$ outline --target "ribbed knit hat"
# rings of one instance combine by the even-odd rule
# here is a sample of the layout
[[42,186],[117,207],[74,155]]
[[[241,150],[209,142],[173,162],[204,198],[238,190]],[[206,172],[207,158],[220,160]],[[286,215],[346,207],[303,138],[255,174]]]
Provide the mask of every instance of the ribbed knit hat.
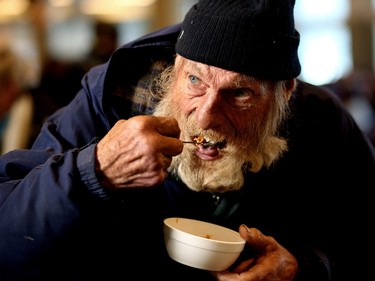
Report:
[[176,44],[176,53],[188,59],[210,65],[260,78],[279,80],[295,78],[300,74],[301,68],[298,56],[299,34],[294,25],[294,16],[293,12],[295,0],[199,0],[186,15],[182,24],[182,29]]

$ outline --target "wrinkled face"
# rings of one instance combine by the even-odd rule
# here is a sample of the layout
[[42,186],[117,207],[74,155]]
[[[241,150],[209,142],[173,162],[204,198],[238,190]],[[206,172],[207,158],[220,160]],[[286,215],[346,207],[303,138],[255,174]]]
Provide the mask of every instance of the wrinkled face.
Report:
[[286,148],[285,140],[275,137],[277,127],[282,118],[286,101],[289,97],[281,90],[275,95],[276,84],[257,80],[241,74],[177,57],[171,86],[155,111],[155,115],[166,115],[175,117],[179,123],[181,131],[180,139],[184,141],[203,140],[210,143],[209,147],[203,144],[185,144],[182,154],[174,158],[170,169],[172,173],[176,174],[193,190],[201,191],[222,192],[239,189],[243,184],[244,172],[249,169],[257,172],[263,165],[269,166]]

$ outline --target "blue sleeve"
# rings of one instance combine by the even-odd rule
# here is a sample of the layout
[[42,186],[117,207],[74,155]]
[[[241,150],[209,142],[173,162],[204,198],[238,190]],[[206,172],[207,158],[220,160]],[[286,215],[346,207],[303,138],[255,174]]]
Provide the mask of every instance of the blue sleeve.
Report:
[[90,213],[90,208],[100,209],[108,197],[96,178],[94,156],[97,139],[103,136],[108,129],[109,125],[101,108],[101,91],[103,82],[104,72],[97,70],[83,79],[83,88],[67,107],[61,109],[46,120],[38,137],[30,150],[16,150],[0,156],[0,279],[5,278],[2,274],[15,274],[23,268],[25,274],[29,268],[37,268],[37,264],[29,265],[30,261],[38,261],[48,256],[47,252],[57,247],[61,247],[61,243],[66,237],[73,236],[77,226],[83,215]]
[[92,194],[102,199],[109,199],[109,195],[107,191],[101,186],[96,175],[95,170],[95,151],[96,145],[90,145],[83,149],[78,155],[77,161],[78,167],[79,173],[80,171],[81,180],[88,188]]

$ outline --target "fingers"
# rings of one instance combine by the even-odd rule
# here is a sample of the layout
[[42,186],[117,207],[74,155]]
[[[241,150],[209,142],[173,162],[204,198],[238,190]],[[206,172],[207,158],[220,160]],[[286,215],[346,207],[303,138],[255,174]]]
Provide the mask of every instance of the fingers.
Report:
[[161,135],[169,136],[174,138],[178,138],[180,134],[180,129],[177,120],[173,118],[169,117],[150,117],[156,122],[158,122],[156,129]]
[[168,137],[164,137],[163,142],[162,141],[163,146],[161,147],[161,151],[166,157],[170,157],[175,156],[181,153],[183,149],[183,143],[177,138]]
[[160,134],[160,135],[164,136],[163,141],[162,153],[166,156],[174,156],[181,153],[183,148],[183,146],[182,142],[178,139],[180,134],[180,128],[179,128],[177,120],[173,118],[167,117],[157,117],[158,119],[159,124],[156,128],[156,129]]
[[234,268],[233,268],[232,272],[238,274],[239,274],[246,271],[255,264],[255,259],[253,258],[250,259],[246,260],[240,263]]
[[177,121],[175,119],[167,117],[145,116],[138,116],[125,120],[118,121],[102,140],[98,143],[96,152],[97,160],[97,169],[103,176],[105,183],[110,183],[110,188],[144,187],[153,186],[161,183],[167,176],[167,168],[171,165],[172,157],[182,152],[183,148],[183,143],[178,139],[180,131]]
[[179,140],[180,130],[178,123],[175,118],[166,117],[144,116],[137,116],[127,120],[134,123],[132,129],[134,132],[133,136],[141,143],[143,147],[150,147],[150,153],[163,153],[165,156],[170,157],[180,154],[182,152],[183,146],[182,142]]
[[264,235],[262,232],[255,228],[249,228],[245,225],[241,225],[239,231],[240,234],[242,238],[246,240],[247,243],[250,247],[259,251],[265,251],[267,246],[267,250],[272,250],[270,245],[276,244],[276,242],[272,237]]
[[[240,275],[253,278],[248,280],[258,280],[257,278],[262,277],[268,280],[293,280],[297,273],[298,269],[298,263],[294,256],[285,248],[276,241],[273,237],[264,235],[261,231],[255,228],[249,228],[245,225],[241,225],[239,231],[241,237],[245,239],[248,247],[256,250],[256,254],[253,259],[243,262],[237,267],[235,272],[242,272]],[[242,270],[246,270],[246,266],[249,266],[246,272]]]
[[264,235],[262,232],[255,228],[249,228],[245,225],[241,225],[239,229],[240,236],[247,241],[247,247],[251,247],[256,250],[256,254],[248,259],[243,261],[237,265],[235,269],[221,272],[213,272],[212,274],[217,281],[252,280],[256,281],[265,280],[278,280],[289,281],[294,280],[298,270],[298,265],[296,259],[272,237]]

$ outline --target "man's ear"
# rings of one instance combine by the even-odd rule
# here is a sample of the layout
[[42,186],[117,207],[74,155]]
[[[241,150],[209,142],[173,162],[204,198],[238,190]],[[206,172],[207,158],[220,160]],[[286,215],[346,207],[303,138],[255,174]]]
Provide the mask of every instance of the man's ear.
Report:
[[285,101],[289,101],[290,98],[292,94],[296,88],[297,83],[296,79],[289,79],[291,80],[287,80],[285,84],[285,91],[284,98],[285,96]]

